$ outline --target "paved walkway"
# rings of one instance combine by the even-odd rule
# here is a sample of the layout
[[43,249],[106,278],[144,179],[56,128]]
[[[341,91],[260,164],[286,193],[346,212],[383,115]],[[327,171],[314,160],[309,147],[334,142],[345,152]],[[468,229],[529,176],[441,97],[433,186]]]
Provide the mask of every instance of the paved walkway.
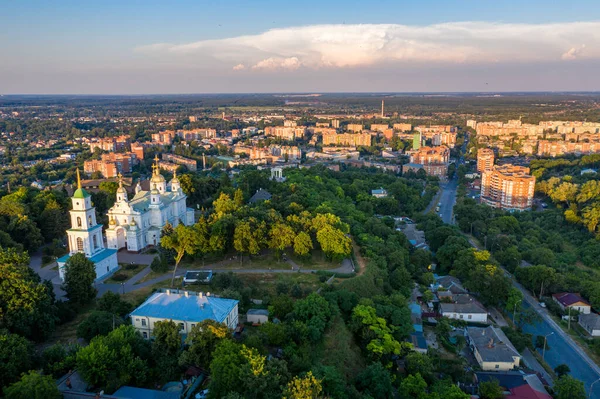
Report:
[[554,384],[554,381],[544,368],[538,361],[528,348],[523,351],[522,356],[524,361],[527,366],[528,367],[543,376],[547,384],[552,388]]

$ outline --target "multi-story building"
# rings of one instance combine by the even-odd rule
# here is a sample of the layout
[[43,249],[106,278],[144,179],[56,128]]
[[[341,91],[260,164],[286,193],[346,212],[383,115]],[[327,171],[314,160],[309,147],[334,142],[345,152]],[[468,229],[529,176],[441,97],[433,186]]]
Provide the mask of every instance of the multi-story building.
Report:
[[362,124],[348,124],[346,130],[350,132],[360,132],[365,129],[364,128]]
[[139,160],[143,160],[144,158],[144,150],[145,148],[144,144],[140,143],[131,143],[131,147],[130,148],[132,153],[134,153],[138,161]]
[[216,129],[208,128],[204,128],[200,129],[184,130],[179,130],[175,133],[184,140],[188,141],[199,140],[206,138],[216,138],[217,134]]
[[442,179],[446,178],[448,169],[450,152],[449,148],[445,146],[441,146],[433,147],[425,146],[419,148],[419,149],[410,153],[410,164],[415,165],[422,165],[425,172],[429,175],[436,176]]
[[92,153],[97,149],[104,151],[113,152],[121,151],[125,150],[130,140],[129,136],[125,135],[121,135],[123,136],[96,139],[89,143],[90,149]]
[[214,297],[209,293],[203,294],[202,292],[171,290],[167,289],[153,294],[143,303],[130,314],[132,324],[145,339],[150,339],[157,322],[172,320],[177,324],[182,335],[187,335],[198,324],[208,319],[225,324],[231,331],[238,326],[238,300]]
[[334,134],[338,131],[334,128],[330,127],[313,127],[309,128],[309,131],[314,134]]
[[[561,156],[567,154],[575,154],[577,155],[599,153],[600,151],[600,141],[576,142],[556,141],[540,140],[539,139],[537,152],[538,156],[548,156],[552,157]],[[600,140],[599,136],[596,140]]]
[[162,156],[162,160],[170,162],[176,164],[185,166],[188,170],[193,172],[197,171],[197,161],[195,160],[176,155],[172,154],[163,154]]
[[338,129],[340,126],[340,121],[338,119],[334,119],[332,120],[331,121],[331,127],[336,128],[334,129]]
[[104,178],[112,178],[117,177],[118,174],[122,174],[131,173],[133,165],[138,162],[136,154],[131,152],[129,153],[114,153],[102,154],[101,160],[92,160],[84,162],[84,173],[91,174],[95,172],[100,172]]
[[323,134],[323,146],[334,145],[339,145],[356,147],[357,146],[371,146],[371,133],[354,133],[356,134],[346,133],[341,134],[333,133],[329,133],[327,134]]
[[408,123],[397,123],[393,124],[393,129],[400,132],[407,132],[412,130],[412,125]]
[[379,132],[383,132],[388,129],[389,129],[389,125],[387,124],[371,124],[370,129],[370,130]]
[[152,136],[152,140],[153,144],[160,145],[171,145],[174,138],[176,134],[176,132],[171,130],[164,130],[166,131],[161,131],[158,133],[153,133]]
[[531,208],[533,199],[535,183],[535,177],[529,174],[529,168],[521,166],[506,164],[507,165],[495,166],[490,170],[483,172],[481,182],[481,201],[490,206],[507,210],[526,210]]
[[[273,127],[265,127],[265,135],[277,137],[289,141],[293,141],[297,138],[303,138],[306,132],[306,128],[303,126],[277,126]],[[293,121],[289,121],[291,122],[296,123]]]
[[477,171],[481,173],[485,171],[492,170],[494,163],[494,159],[495,155],[492,149],[488,148],[480,148],[477,153]]

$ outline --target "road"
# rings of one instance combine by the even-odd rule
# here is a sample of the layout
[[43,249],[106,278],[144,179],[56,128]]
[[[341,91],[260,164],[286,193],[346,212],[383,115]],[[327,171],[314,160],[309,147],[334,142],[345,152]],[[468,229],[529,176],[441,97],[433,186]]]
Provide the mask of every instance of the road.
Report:
[[[172,273],[167,273],[139,284],[135,284],[141,280],[151,272],[150,266],[148,266],[137,274],[122,284],[96,282],[94,285],[98,292],[97,297],[101,297],[105,293],[109,291],[117,293],[129,293],[161,282],[170,280],[172,277]],[[229,268],[232,261],[225,261],[210,265],[207,265],[201,269],[211,270],[223,273],[228,272],[244,274],[277,273],[291,274],[292,273],[312,273],[318,271],[311,269],[303,269],[289,258],[285,261],[290,265],[290,269],[247,269],[241,268],[235,269]],[[49,280],[53,283],[54,291],[57,299],[64,299],[66,293],[61,289],[62,283],[57,270],[53,270],[55,263],[42,267],[41,262],[42,253],[39,251],[30,257],[30,267],[44,280]],[[121,252],[118,254],[120,263],[129,263],[132,261],[139,264],[149,264],[154,256],[139,254],[130,254],[126,252]],[[354,272],[354,267],[351,260],[348,258],[343,260],[338,268],[325,270],[332,273],[349,274]],[[176,273],[176,277],[181,277],[189,270],[181,267]]]
[[[590,394],[589,390],[592,383],[600,378],[600,368],[558,324],[549,315],[547,309],[541,307],[536,299],[509,273],[504,269],[505,274],[509,277],[512,284],[523,293],[525,302],[524,306],[531,307],[540,317],[540,322],[534,325],[528,325],[524,327],[524,331],[535,335],[547,336],[548,347],[545,353],[545,362],[553,368],[561,364],[566,364],[571,370],[570,375],[584,382],[585,388],[592,399],[600,399],[600,383],[594,386],[594,391]],[[458,185],[456,178],[441,186],[443,191],[439,200],[441,204],[439,214],[445,223],[454,224],[453,215],[453,208],[456,201],[456,190]],[[476,242],[469,238],[470,244],[476,248],[481,249]],[[457,166],[465,162],[461,155],[457,163]],[[462,154],[464,154],[468,137],[462,149]],[[538,350],[541,355],[542,350]]]
[[[524,326],[523,330],[534,335],[548,335],[547,340],[548,347],[545,354],[545,361],[553,368],[561,364],[566,364],[571,370],[570,375],[584,382],[585,387],[588,392],[592,383],[600,378],[600,368],[579,346],[550,316],[547,310],[539,305],[539,302],[507,271],[503,268],[505,273],[509,278],[513,286],[521,291],[525,301],[524,306],[532,308],[539,315],[541,320],[537,324]],[[596,399],[600,399],[600,384],[595,384],[593,393],[589,398]],[[472,239],[468,239],[471,245],[479,249],[481,248]],[[537,351],[542,355],[542,350]]]
[[440,208],[438,215],[442,218],[443,222],[449,224],[453,224],[453,208],[456,202],[456,193],[458,185],[458,180],[455,176],[452,180],[441,185],[442,191],[440,198],[437,202],[441,203]]

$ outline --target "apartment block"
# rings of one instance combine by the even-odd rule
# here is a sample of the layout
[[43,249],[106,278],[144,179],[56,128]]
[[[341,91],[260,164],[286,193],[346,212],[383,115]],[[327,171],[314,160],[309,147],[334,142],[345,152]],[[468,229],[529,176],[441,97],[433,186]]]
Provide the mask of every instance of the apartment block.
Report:
[[327,134],[323,134],[323,146],[334,145],[339,145],[356,147],[357,146],[371,146],[371,133],[354,133],[356,134],[346,133],[341,134],[333,133],[329,133]]
[[390,128],[388,124],[371,124],[370,129],[370,130],[379,132],[383,132]]
[[428,175],[437,176],[442,179],[446,178],[449,163],[450,151],[448,147],[444,146],[431,147],[429,146],[424,146],[410,153],[410,163],[408,167],[403,170],[414,170],[422,167]]
[[104,178],[112,178],[117,177],[118,174],[127,174],[132,172],[133,165],[137,162],[137,156],[133,153],[111,153],[107,154],[103,154],[101,160],[92,160],[84,162],[84,173],[91,174],[95,172],[100,172]]
[[364,128],[362,124],[348,124],[346,130],[350,132],[360,132],[365,129]]
[[130,149],[132,153],[136,155],[137,160],[143,160],[144,158],[144,151],[145,149],[144,144],[140,143],[131,143]]
[[[556,141],[540,140],[538,143],[538,147],[537,154],[540,156],[546,156],[555,157],[570,154],[574,154],[578,155],[598,153],[600,152],[600,142],[596,141],[592,142],[574,142]],[[597,141],[600,137],[596,139]]]
[[400,132],[407,132],[412,130],[412,125],[408,123],[397,123],[393,124],[393,129]]
[[507,210],[516,210],[518,211],[530,209],[532,205],[535,183],[535,177],[529,174],[529,168],[507,164],[507,165],[494,166],[491,170],[482,172],[481,187],[481,201],[490,206]]
[[485,171],[488,171],[493,169],[495,155],[492,149],[488,148],[482,148],[478,150],[477,157],[477,171],[481,173]]
[[179,130],[175,133],[184,140],[188,141],[199,140],[207,138],[216,138],[217,134],[216,129],[208,128],[203,128],[201,129]]
[[197,171],[197,161],[195,160],[176,155],[172,154],[162,154],[162,160],[170,162],[179,165],[185,166],[188,170],[193,172]]
[[171,145],[174,138],[176,134],[176,132],[171,130],[166,130],[158,133],[153,133],[152,136],[152,140],[153,144],[160,145]]
[[93,154],[97,148],[103,151],[113,152],[124,151],[129,143],[130,139],[128,135],[121,135],[123,136],[96,139],[89,143],[90,150]]
[[[289,141],[293,141],[297,138],[303,138],[306,132],[306,128],[303,126],[278,126],[274,127],[265,127],[265,135],[277,137]],[[295,123],[294,121],[288,121]]]

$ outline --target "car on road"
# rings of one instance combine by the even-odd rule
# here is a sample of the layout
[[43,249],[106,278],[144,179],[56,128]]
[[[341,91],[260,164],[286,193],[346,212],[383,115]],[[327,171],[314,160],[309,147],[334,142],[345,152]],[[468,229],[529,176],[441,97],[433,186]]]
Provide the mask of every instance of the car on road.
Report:
[[546,306],[545,302],[540,302],[539,304],[542,308],[546,308]]

